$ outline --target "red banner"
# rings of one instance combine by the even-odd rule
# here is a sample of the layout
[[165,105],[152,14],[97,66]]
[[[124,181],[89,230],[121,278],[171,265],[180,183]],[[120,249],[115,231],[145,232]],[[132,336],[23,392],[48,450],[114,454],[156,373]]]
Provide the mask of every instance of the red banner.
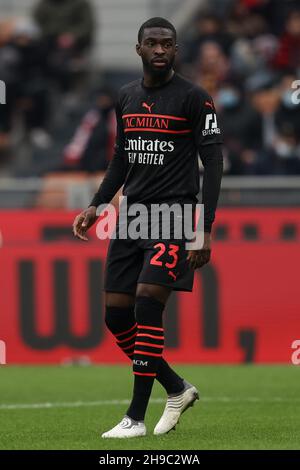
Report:
[[[300,247],[299,243],[300,215],[297,210],[269,210],[218,210],[212,262],[196,273],[194,293],[173,293],[165,313],[166,339],[165,357],[173,362],[215,363],[268,362],[291,362],[293,340],[300,339],[300,314],[299,279]],[[103,273],[107,247],[107,242],[97,240],[94,231],[88,244],[72,239],[71,227],[74,213],[20,212],[0,212],[0,232],[2,243],[0,250],[0,340],[5,341],[7,363],[58,363],[80,360],[105,363],[127,361],[115,345],[112,337],[104,325]]]

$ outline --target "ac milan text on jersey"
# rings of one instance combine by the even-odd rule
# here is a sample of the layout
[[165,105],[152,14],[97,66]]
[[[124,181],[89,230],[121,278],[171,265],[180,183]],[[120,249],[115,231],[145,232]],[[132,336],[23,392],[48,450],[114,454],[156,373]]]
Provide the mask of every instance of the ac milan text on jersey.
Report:
[[117,135],[114,155],[104,178],[91,204],[95,206],[109,202],[123,184],[123,194],[127,196],[128,204],[137,203],[189,203],[196,204],[199,190],[199,171],[198,154],[201,158],[204,168],[202,195],[202,203],[204,203],[204,225],[206,231],[210,231],[214,218],[220,187],[223,165],[221,146],[221,135],[213,102],[210,96],[200,87],[174,73],[171,79],[160,87],[145,87],[142,80],[137,80],[121,88],[116,108],[117,124]]

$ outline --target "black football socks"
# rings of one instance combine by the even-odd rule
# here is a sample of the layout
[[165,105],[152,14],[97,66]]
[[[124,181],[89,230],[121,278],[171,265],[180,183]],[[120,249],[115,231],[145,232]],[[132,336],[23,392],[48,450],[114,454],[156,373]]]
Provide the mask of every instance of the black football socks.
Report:
[[[137,330],[137,326],[134,309],[134,306],[128,307],[124,307],[106,306],[106,312],[105,321],[108,328],[115,337],[117,344],[128,357],[133,361],[134,348]],[[159,361],[158,369],[156,374],[156,378],[160,384],[164,387],[168,395],[181,393],[184,387],[183,380],[169,365],[162,356]]]

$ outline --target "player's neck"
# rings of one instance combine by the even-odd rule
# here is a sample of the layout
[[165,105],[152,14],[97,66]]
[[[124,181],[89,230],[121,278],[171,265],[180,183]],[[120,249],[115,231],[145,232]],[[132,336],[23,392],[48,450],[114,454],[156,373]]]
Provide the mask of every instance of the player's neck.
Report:
[[169,81],[170,81],[174,74],[175,73],[173,69],[170,69],[166,75],[158,77],[150,74],[146,71],[144,69],[143,82],[144,86],[147,87],[159,87],[165,84]]

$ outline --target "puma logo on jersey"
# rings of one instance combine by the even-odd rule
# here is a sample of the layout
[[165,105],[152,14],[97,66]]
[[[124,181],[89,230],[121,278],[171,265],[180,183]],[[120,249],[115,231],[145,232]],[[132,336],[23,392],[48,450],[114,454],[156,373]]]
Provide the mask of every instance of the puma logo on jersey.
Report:
[[214,108],[213,104],[207,101],[206,100],[205,105],[211,107],[213,110]]
[[151,105],[149,105],[145,102],[143,102],[142,105],[142,107],[147,109],[149,112],[150,114],[152,111],[152,107],[153,107],[155,103],[151,103]]

